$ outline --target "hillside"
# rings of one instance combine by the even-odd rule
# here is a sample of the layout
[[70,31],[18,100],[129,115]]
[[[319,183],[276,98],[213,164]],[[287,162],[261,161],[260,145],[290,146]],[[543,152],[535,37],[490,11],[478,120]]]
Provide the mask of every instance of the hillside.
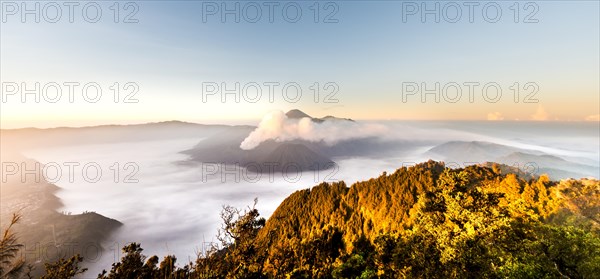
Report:
[[[571,157],[567,160],[558,156],[547,154],[541,151],[517,148],[516,147],[481,141],[473,141],[469,142],[461,141],[451,141],[436,146],[432,148],[426,153],[430,158],[456,164],[462,166],[472,164],[483,164],[486,162],[493,162],[513,166],[531,174],[539,176],[546,173],[551,179],[556,180],[572,178],[594,177],[599,179],[600,175],[600,168],[592,162],[579,157]],[[589,162],[590,165],[582,163],[577,162]]]
[[514,152],[499,158],[494,162],[523,166],[526,164],[535,164],[539,173],[547,173],[552,179],[579,178],[589,176],[600,177],[600,169],[597,167],[571,162],[559,157],[545,154],[543,155],[537,155],[521,152]]
[[103,274],[100,278],[121,278],[144,274],[148,278],[444,278],[596,278],[600,271],[600,181],[591,179],[551,181],[544,175],[526,180],[511,172],[513,167],[493,164],[488,167],[475,165],[462,169],[450,169],[440,162],[429,161],[348,186],[343,182],[329,184],[325,183],[292,194],[284,200],[268,220],[261,218],[256,206],[241,210],[226,205],[221,213],[223,224],[216,237],[220,242],[186,266],[175,266],[175,258],[168,256],[158,265],[158,256],[146,258],[140,245],[135,243],[122,248],[125,254],[119,263]]
[[278,142],[271,140],[264,142],[257,147],[251,150],[244,150],[240,148],[240,144],[248,135],[251,131],[251,128],[241,127],[232,127],[232,128],[222,131],[201,141],[193,148],[181,152],[190,156],[190,161],[195,162],[238,165],[242,167],[247,167],[248,171],[261,173],[289,171],[294,172],[298,171],[319,170],[327,169],[333,167],[334,162],[329,158],[314,151],[306,145],[312,145],[306,142]]
[[[232,126],[207,136],[191,149],[182,151],[182,153],[189,155],[192,162],[228,164],[237,164],[243,167],[247,167],[250,172],[282,172],[289,168],[289,171],[304,171],[329,169],[334,166],[334,161],[329,158],[333,155],[355,155],[356,150],[363,150],[362,147],[367,150],[373,149],[373,143],[355,142],[347,143],[340,147],[333,147],[321,142],[313,142],[302,140],[295,140],[283,142],[275,140],[266,140],[253,149],[248,150],[242,149],[240,145],[256,127],[247,126]],[[326,121],[354,121],[352,120],[328,116],[324,118],[315,118],[297,109],[292,109],[285,114],[287,118],[294,119],[308,118],[317,123],[322,123]]]
[[[276,165],[275,171],[279,172],[289,166],[294,172],[298,168],[303,171],[330,169],[335,162],[335,157],[350,157],[357,156],[375,158],[382,158],[394,154],[410,151],[415,146],[414,142],[403,140],[383,140],[375,136],[344,139],[332,144],[322,140],[309,140],[296,138],[283,140],[276,138],[266,139],[252,149],[241,149],[241,143],[257,128],[249,126],[231,126],[222,129],[212,134],[208,134],[192,148],[180,152],[189,156],[189,160],[182,162],[182,164],[205,163],[230,164],[237,164],[243,167],[248,167],[248,171],[255,172],[268,172],[273,169],[268,165]],[[313,117],[299,110],[295,109],[289,111],[284,115],[289,119],[309,118],[318,125],[354,125],[359,125],[352,119],[327,116],[320,118]]]
[[289,118],[292,119],[310,118],[313,122],[321,123],[325,121],[339,121],[337,120],[345,121],[349,121],[354,122],[354,120],[347,118],[340,118],[333,116],[330,115],[320,118],[313,117],[298,109],[293,109],[284,114]]
[[[33,264],[34,268],[32,275],[36,277],[42,276],[44,269],[43,264],[47,262],[53,262],[61,258],[67,258],[77,254],[83,255],[91,260],[95,257],[107,252],[102,243],[123,224],[118,221],[93,212],[85,212],[77,214],[58,212],[63,203],[54,195],[60,188],[53,184],[46,182],[42,175],[37,176],[29,175],[23,179],[18,175],[6,175],[7,180],[3,182],[0,189],[1,193],[0,197],[2,230],[11,218],[12,214],[17,213],[21,215],[22,219],[14,228],[19,240],[25,247],[26,252],[23,256],[28,264]],[[36,162],[22,157],[13,153],[9,159],[3,153],[2,162],[16,162],[25,164],[31,170]],[[38,176],[40,181],[35,181]]]
[[516,152],[527,152],[538,155],[543,153],[530,150],[526,150],[504,145],[481,141],[473,141],[469,142],[463,141],[451,141],[437,146],[429,150],[430,154],[442,156],[441,158],[448,160],[452,160],[455,162],[477,162],[482,163],[487,161],[492,162],[497,158],[503,156]]
[[[587,229],[596,232],[596,245],[600,244],[598,236],[600,206],[594,201],[595,207],[589,207],[590,197],[600,198],[600,183],[596,180],[552,182],[545,176],[529,180],[524,180],[511,173],[502,172],[508,168],[496,164],[490,168],[474,166],[452,171],[445,168],[443,163],[430,161],[413,167],[400,169],[390,174],[384,173],[380,177],[357,183],[348,188],[344,183],[323,184],[292,194],[281,204],[257,234],[257,247],[269,247],[263,270],[272,275],[281,274],[278,267],[282,251],[294,251],[315,241],[323,241],[323,237],[339,236],[338,240],[327,239],[339,249],[338,259],[350,260],[353,254],[364,257],[365,246],[376,245],[371,249],[377,250],[383,237],[396,241],[396,245],[406,245],[405,256],[424,257],[432,266],[420,266],[425,270],[414,269],[421,264],[406,258],[386,266],[379,266],[380,270],[403,272],[409,277],[460,277],[450,269],[459,268],[471,272],[467,277],[494,277],[500,270],[489,266],[486,257],[496,258],[498,254],[512,253],[516,251],[489,249],[486,243],[495,242],[510,246],[523,244],[497,237],[504,233],[526,233],[519,228],[504,222],[513,222],[530,225],[536,224],[536,220],[547,220],[548,223],[565,225],[567,219],[587,224]],[[486,248],[472,255],[463,254],[473,262],[454,262],[443,257],[444,250],[435,250],[435,246],[430,246],[432,255],[424,255],[416,249],[414,241],[424,244],[423,239],[414,239],[414,233],[429,233],[433,238],[431,244],[450,246],[454,257],[461,257],[460,253],[468,253],[464,247],[452,245],[484,245],[476,249]],[[588,187],[587,202],[583,202],[586,214],[577,213],[572,205],[574,200],[565,198],[566,193],[577,192],[576,187]],[[322,263],[312,267],[312,276],[319,275],[314,272],[315,268],[335,273],[336,265],[333,260],[330,264]],[[521,273],[508,267],[502,271],[512,275]],[[539,223],[534,229],[546,232],[547,227]],[[595,258],[600,256],[600,249],[592,252]],[[453,243],[462,238],[467,241],[463,244]],[[543,260],[535,259],[536,264],[544,266]],[[502,260],[496,259],[494,265],[502,265]],[[600,271],[600,264],[594,264],[594,268]],[[444,265],[456,266],[446,270]],[[531,234],[531,241],[539,236]],[[440,269],[432,267],[440,264]],[[440,258],[435,259],[436,252]]]
[[[332,168],[335,163],[331,160],[313,151],[304,145],[291,143],[284,143],[279,145],[270,153],[259,162],[257,163],[262,164],[270,162],[274,162],[278,164],[274,167],[274,171],[279,172],[294,172],[302,170],[322,170]],[[250,167],[249,170],[253,170]]]
[[2,150],[24,150],[30,148],[36,148],[85,144],[146,141],[166,139],[187,138],[199,138],[209,136],[235,126],[217,125],[206,125],[176,121],[168,121],[164,122],[127,125],[107,125],[83,127],[63,127],[43,129],[35,128],[11,129],[4,129],[0,130],[0,142]]
[[383,174],[379,177],[356,183],[349,187],[343,182],[328,184],[321,184],[312,188],[294,193],[283,201],[267,222],[259,237],[265,238],[269,235],[274,243],[283,242],[282,238],[294,238],[305,239],[328,226],[338,227],[344,233],[346,242],[350,245],[358,237],[362,235],[369,236],[378,233],[390,233],[402,230],[410,225],[410,210],[416,202],[418,195],[432,189],[435,182],[444,168],[443,164],[429,162],[414,168],[402,168],[391,174]]

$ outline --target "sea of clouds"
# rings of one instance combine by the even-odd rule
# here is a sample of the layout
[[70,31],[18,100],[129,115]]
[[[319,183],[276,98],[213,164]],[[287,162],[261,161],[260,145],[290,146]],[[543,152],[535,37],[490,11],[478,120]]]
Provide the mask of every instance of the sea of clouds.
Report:
[[[252,205],[254,198],[258,198],[257,207],[262,216],[267,218],[285,198],[295,191],[312,187],[322,181],[329,182],[343,180],[349,185],[354,182],[378,176],[385,171],[390,172],[400,167],[429,159],[426,152],[431,147],[449,140],[482,140],[524,148],[530,148],[557,155],[586,158],[598,165],[598,138],[587,130],[578,135],[563,137],[564,133],[554,131],[555,137],[548,136],[545,132],[520,132],[517,138],[510,127],[504,132],[493,129],[478,128],[465,124],[410,122],[359,122],[335,121],[318,124],[307,119],[289,119],[279,111],[265,117],[256,129],[240,145],[244,148],[252,148],[264,140],[271,139],[282,141],[297,139],[325,142],[332,145],[343,140],[376,136],[388,140],[411,140],[413,145],[401,153],[391,154],[385,158],[333,158],[339,167],[333,169],[297,174],[264,174],[258,179],[246,179],[244,170],[229,167],[209,176],[205,173],[202,164],[186,162],[187,156],[179,152],[192,148],[203,139],[197,138],[185,138],[151,141],[70,146],[28,150],[25,155],[46,164],[76,162],[82,165],[92,162],[102,168],[101,178],[92,183],[82,178],[83,173],[75,173],[74,180],[64,173],[60,179],[54,183],[62,189],[57,194],[64,204],[61,210],[75,214],[87,211],[95,211],[103,215],[120,221],[125,225],[104,245],[109,248],[97,262],[87,263],[92,275],[109,267],[112,262],[120,257],[119,249],[128,242],[140,242],[147,255],[176,255],[180,265],[193,260],[198,252],[203,252],[210,243],[217,242],[216,235],[221,223],[219,213],[224,204],[244,208]],[[123,169],[126,163],[136,164],[135,174],[125,182],[134,169]],[[115,177],[115,163],[119,172]]]

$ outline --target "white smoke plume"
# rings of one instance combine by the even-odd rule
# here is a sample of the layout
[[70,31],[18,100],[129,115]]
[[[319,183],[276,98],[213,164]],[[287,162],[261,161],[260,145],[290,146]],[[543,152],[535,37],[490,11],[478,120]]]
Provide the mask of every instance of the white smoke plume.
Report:
[[263,142],[269,140],[274,140],[278,142],[284,142],[299,139],[314,142],[322,141],[329,145],[333,145],[340,141],[354,139],[370,137],[383,135],[388,129],[384,126],[379,124],[369,123],[360,123],[338,119],[329,119],[321,123],[314,122],[310,118],[306,117],[301,119],[289,118],[281,111],[276,111],[265,115],[255,130],[241,143],[240,148],[247,150],[253,149]]

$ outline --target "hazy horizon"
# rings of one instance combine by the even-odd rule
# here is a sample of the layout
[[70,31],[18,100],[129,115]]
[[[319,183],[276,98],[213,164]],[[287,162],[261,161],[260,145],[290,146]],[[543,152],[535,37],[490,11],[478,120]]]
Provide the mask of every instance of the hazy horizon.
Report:
[[[255,23],[247,18],[256,5],[236,2],[166,1],[145,1],[118,6],[121,12],[115,22],[113,9],[105,1],[93,6],[105,12],[95,23],[77,13],[73,19],[68,18],[66,7],[55,24],[50,14],[56,7],[51,4],[37,22],[32,14],[20,16],[21,7],[13,14],[14,2],[5,2],[6,10],[0,25],[2,37],[0,44],[2,83],[1,126],[6,128],[68,126],[154,122],[174,119],[188,122],[225,121],[259,119],[270,111],[299,108],[314,116],[335,115],[357,119],[480,120],[600,121],[600,70],[598,1],[549,1],[522,3],[517,7],[507,2],[475,3],[475,14],[469,16],[468,6],[443,2],[423,2],[427,9],[438,7],[441,14],[435,16],[422,11],[418,2],[388,2],[352,1],[324,3],[318,7],[308,2],[286,2],[290,15],[281,17],[282,4],[276,7],[275,18],[269,19],[265,10]],[[222,8],[231,9],[240,4],[240,15],[224,13]],[[294,8],[303,12],[298,21],[289,21]],[[455,23],[452,16],[457,8],[460,13]],[[40,42],[44,51],[33,51]],[[482,15],[484,5],[490,15]],[[500,10],[499,16],[494,16],[493,10]]]
[[[124,126],[133,125],[156,124],[162,123],[177,122],[202,125],[229,125],[233,126],[246,125],[255,126],[261,121],[261,117],[254,119],[224,120],[204,120],[184,121],[176,119],[172,119],[144,122],[146,121],[120,122],[99,122],[99,123],[64,125],[65,124],[44,126],[23,126],[7,127],[1,126],[0,130],[38,129],[71,128],[89,128],[103,126]],[[437,119],[366,119],[354,118],[346,116],[339,116],[350,118],[354,120],[368,122],[384,122],[388,121],[407,122],[484,122],[492,124],[500,122],[509,123],[582,123],[595,124],[600,122],[595,120],[519,120],[495,120],[473,119],[457,119],[453,120]],[[597,125],[600,129],[600,124]]]

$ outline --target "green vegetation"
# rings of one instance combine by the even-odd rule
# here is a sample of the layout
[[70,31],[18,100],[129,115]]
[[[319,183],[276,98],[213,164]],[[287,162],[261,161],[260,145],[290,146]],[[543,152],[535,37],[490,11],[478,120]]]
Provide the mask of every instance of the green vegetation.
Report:
[[[225,206],[221,214],[223,225],[217,237],[222,242],[193,262],[178,267],[175,256],[166,256],[160,263],[157,255],[147,258],[139,244],[133,243],[123,248],[124,257],[98,278],[600,278],[600,181],[587,179],[552,182],[544,175],[526,180],[498,165],[467,167],[463,169],[448,169],[441,163],[431,161],[412,167],[399,169],[391,174],[384,173],[379,177],[347,187],[343,182],[318,185],[309,190],[298,191],[287,198],[266,222],[254,207],[243,210]],[[65,278],[82,271],[77,268],[78,258],[46,266],[49,278]],[[65,275],[51,277],[58,272]]]

